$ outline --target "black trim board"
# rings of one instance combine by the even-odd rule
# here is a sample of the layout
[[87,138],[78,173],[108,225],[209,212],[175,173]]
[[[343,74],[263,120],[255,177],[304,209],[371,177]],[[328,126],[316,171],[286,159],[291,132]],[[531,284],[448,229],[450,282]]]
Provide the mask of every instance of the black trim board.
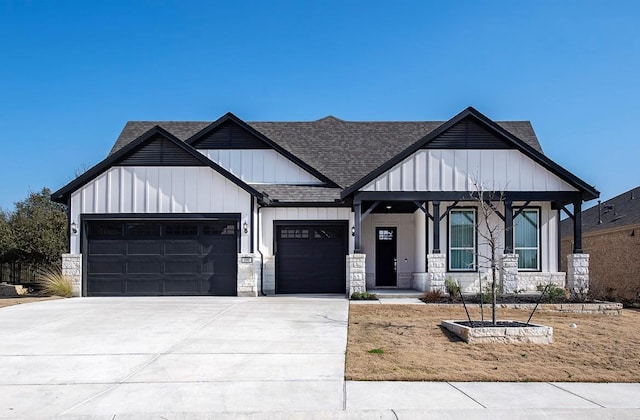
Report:
[[[353,201],[357,203],[364,201],[475,201],[478,199],[473,196],[478,193],[471,191],[441,191],[401,192],[397,191],[385,192],[373,192],[365,191],[355,193]],[[501,193],[504,200],[517,201],[541,201],[564,202],[571,203],[582,198],[580,191],[504,191],[506,192],[485,193],[485,200],[499,200]]]
[[175,146],[189,154],[204,166],[207,166],[219,173],[255,197],[262,201],[267,200],[264,195],[241,180],[187,144],[186,144],[159,126],[155,126],[139,137],[91,168],[83,174],[68,184],[51,195],[52,201],[56,202],[65,203],[69,195],[102,173],[130,156],[137,150],[147,144],[159,138],[166,139]]
[[417,151],[466,118],[473,118],[509,143],[513,144],[517,149],[550,171],[580,190],[581,194],[581,199],[587,201],[599,197],[599,193],[596,189],[574,175],[526,143],[510,133],[472,107],[468,107],[457,115],[409,147],[349,187],[343,190],[341,197],[344,198],[352,194]]
[[217,129],[230,122],[234,123],[241,128],[264,143],[272,149],[275,150],[322,181],[328,186],[340,188],[335,182],[288,151],[281,146],[264,135],[230,112],[224,115],[186,140],[185,143],[197,148],[198,143],[205,137],[210,135]]

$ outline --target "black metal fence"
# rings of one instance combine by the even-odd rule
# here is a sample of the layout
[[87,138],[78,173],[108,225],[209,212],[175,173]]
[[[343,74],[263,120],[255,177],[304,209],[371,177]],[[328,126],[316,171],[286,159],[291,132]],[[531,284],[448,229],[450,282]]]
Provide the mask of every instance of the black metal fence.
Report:
[[16,261],[12,261],[10,262],[4,262],[0,263],[0,282],[5,282],[11,284],[33,284],[37,283],[37,271],[45,266],[40,265],[20,262]]

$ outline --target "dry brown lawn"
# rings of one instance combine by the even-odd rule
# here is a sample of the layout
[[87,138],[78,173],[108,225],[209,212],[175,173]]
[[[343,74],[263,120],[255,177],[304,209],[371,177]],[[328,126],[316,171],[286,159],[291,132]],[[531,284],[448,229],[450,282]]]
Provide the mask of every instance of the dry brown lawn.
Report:
[[[554,327],[554,343],[550,345],[468,344],[440,328],[441,319],[467,319],[463,309],[460,305],[449,308],[435,308],[428,305],[372,305],[350,305],[348,341],[346,360],[346,379],[352,380],[461,381],[529,381],[640,382],[640,311],[624,310],[622,316],[567,314],[548,312],[536,312],[531,322]],[[498,312],[498,318],[527,321],[529,311],[503,309]],[[480,319],[477,307],[470,310],[473,319]],[[485,308],[485,320],[491,315]],[[577,323],[577,328],[570,328],[571,323]],[[381,348],[381,353],[369,351]]]
[[60,297],[54,296],[17,296],[12,297],[0,297],[0,308],[21,304],[56,299],[60,299]]

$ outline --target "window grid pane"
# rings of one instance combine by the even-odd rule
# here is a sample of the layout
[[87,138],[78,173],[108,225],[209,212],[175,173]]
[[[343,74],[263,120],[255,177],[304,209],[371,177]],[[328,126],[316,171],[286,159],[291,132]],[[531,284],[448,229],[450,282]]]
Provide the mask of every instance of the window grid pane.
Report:
[[539,210],[523,210],[514,220],[514,252],[519,255],[518,262],[518,268],[522,270],[539,270]]
[[450,244],[449,255],[449,265],[451,270],[475,270],[475,211],[471,210],[452,210],[450,213],[449,240]]

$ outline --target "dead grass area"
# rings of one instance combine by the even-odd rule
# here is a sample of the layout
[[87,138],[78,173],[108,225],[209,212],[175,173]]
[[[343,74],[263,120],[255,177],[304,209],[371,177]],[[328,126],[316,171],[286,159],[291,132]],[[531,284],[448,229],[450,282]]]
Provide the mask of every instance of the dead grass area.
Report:
[[0,297],[0,308],[16,305],[29,303],[50,300],[57,299],[61,298],[57,296],[26,296]]
[[[407,305],[350,305],[348,343],[346,358],[346,380],[456,381],[493,381],[638,382],[640,375],[640,312],[625,309],[621,316],[566,314],[551,312],[536,312],[531,322],[554,327],[554,343],[550,345],[478,344],[467,344],[439,326],[442,319],[467,319],[462,306],[447,308]],[[498,319],[527,320],[530,311],[502,309],[498,313]],[[470,308],[472,319],[481,319],[477,308]],[[485,308],[485,319],[490,319],[490,312]],[[572,323],[577,324],[577,328],[569,328]]]

